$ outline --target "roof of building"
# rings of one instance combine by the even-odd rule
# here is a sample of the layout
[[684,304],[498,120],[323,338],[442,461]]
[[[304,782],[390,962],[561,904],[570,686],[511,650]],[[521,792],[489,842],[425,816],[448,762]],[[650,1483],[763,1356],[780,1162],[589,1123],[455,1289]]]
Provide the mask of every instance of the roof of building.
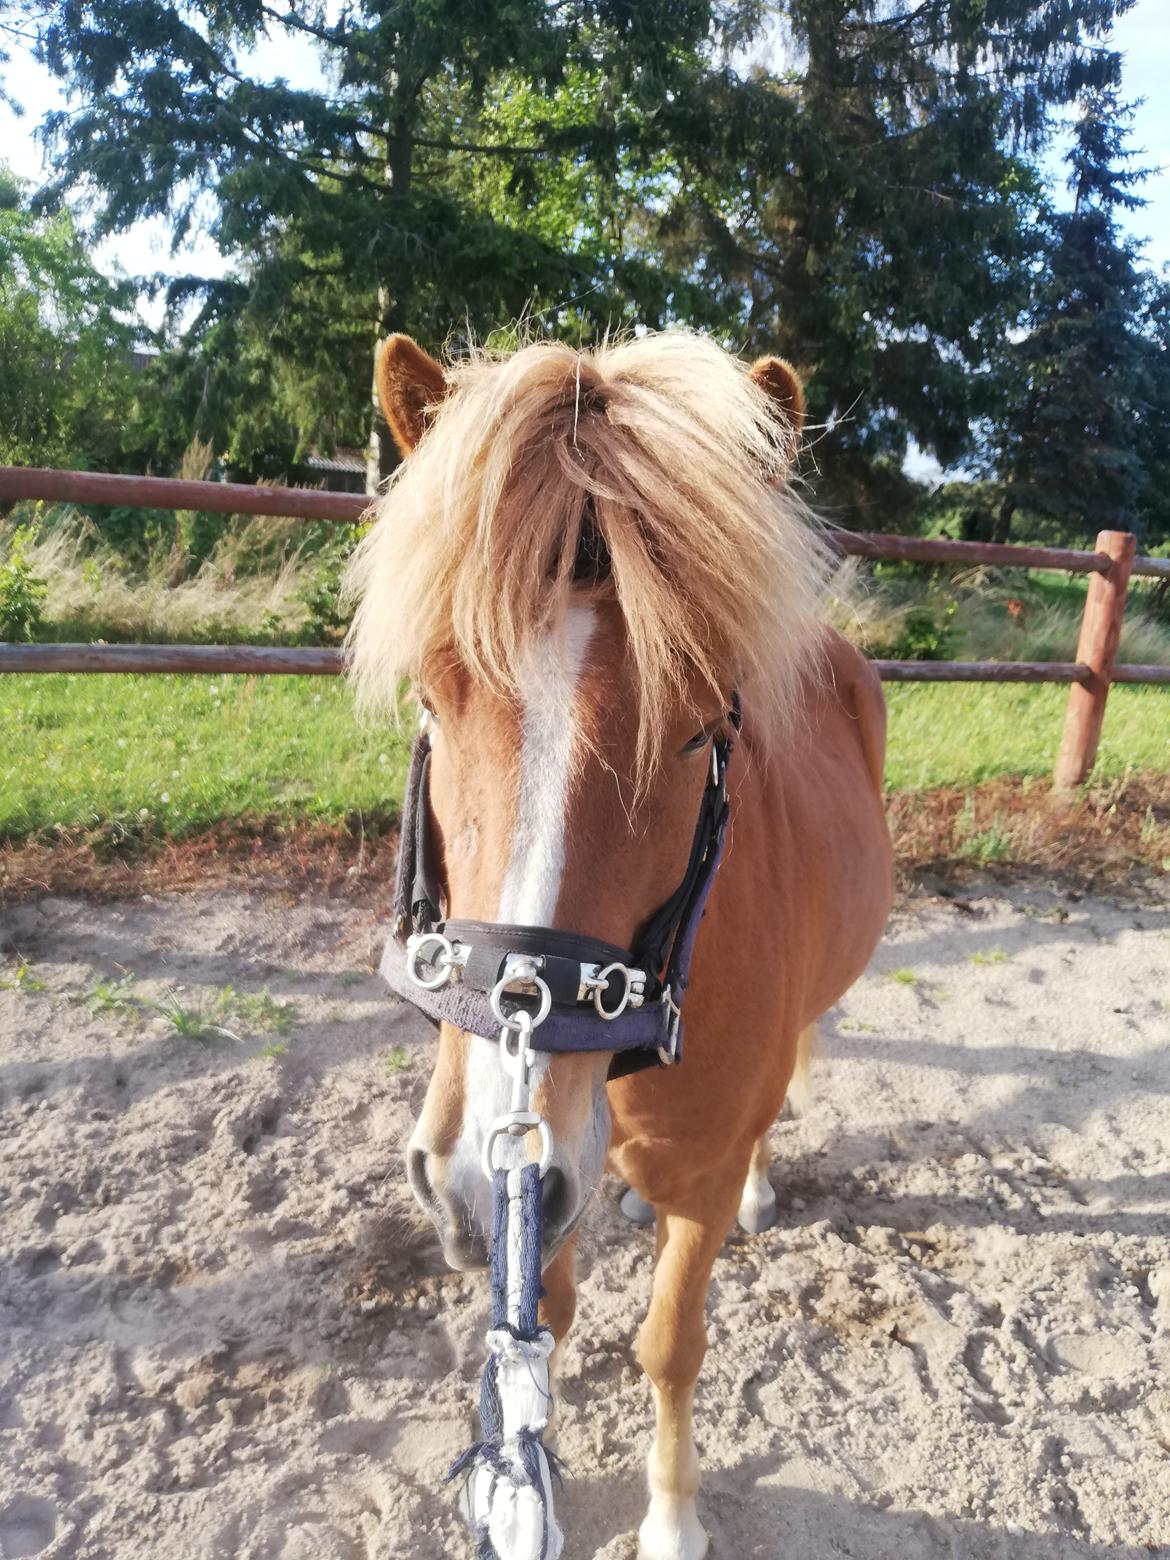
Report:
[[332,456],[324,456],[315,450],[311,451],[301,464],[312,470],[320,472],[347,473],[366,473],[366,458],[364,452],[350,448],[338,447]]

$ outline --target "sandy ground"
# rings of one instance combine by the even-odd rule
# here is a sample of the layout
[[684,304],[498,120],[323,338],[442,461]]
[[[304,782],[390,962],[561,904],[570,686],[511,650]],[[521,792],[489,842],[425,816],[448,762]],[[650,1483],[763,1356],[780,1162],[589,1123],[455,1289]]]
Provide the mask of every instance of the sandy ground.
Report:
[[[250,892],[101,906],[50,898],[0,915],[0,1028],[0,1556],[309,1560],[463,1556],[468,1550],[440,1475],[469,1439],[485,1312],[483,1280],[446,1273],[403,1188],[399,1147],[427,1083],[429,1031],[369,974],[379,939],[374,909]],[[697,1430],[706,1474],[701,1502],[716,1557],[1071,1560],[1170,1553],[1170,912],[1000,888],[962,908],[937,901],[900,910],[870,972],[826,1023],[811,1114],[774,1131],[781,1223],[763,1237],[730,1236],[715,1272]],[[649,1293],[652,1235],[622,1222],[608,1182],[586,1230],[580,1317],[563,1355],[560,1447],[571,1469],[561,1508],[570,1556],[632,1557],[650,1415],[631,1340]],[[236,1039],[185,1039],[154,1012],[88,1011],[80,994],[130,970],[135,998],[206,1005],[227,984],[296,1005],[296,1024],[283,1040],[235,1020]]]

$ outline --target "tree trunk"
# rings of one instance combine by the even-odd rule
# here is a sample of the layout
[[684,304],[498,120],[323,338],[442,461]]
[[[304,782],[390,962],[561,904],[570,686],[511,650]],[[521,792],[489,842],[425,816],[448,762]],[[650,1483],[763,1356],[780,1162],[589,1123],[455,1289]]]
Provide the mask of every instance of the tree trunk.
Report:
[[990,539],[993,543],[1005,543],[1009,540],[1011,524],[1017,506],[1014,499],[1005,494],[1000,503],[993,522]]
[[[406,329],[408,324],[409,280],[404,271],[395,281],[394,290],[384,283],[378,289],[377,320],[373,343],[370,428],[366,468],[366,492],[372,494],[378,492],[397,466],[400,458],[382,412],[377,387],[377,359],[382,343],[389,335]],[[386,172],[389,201],[406,202],[411,191],[413,144],[410,129],[405,119],[400,117],[394,123],[387,140]]]

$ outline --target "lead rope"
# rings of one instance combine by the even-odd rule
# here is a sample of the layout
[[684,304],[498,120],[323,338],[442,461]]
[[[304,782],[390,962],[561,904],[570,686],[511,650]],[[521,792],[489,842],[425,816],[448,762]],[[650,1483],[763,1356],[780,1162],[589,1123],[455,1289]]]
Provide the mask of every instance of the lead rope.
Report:
[[[483,1169],[493,1188],[493,1219],[490,1254],[492,1307],[480,1393],[481,1439],[456,1462],[447,1478],[465,1476],[461,1507],[476,1540],[478,1560],[559,1560],[564,1541],[554,1515],[550,1456],[541,1439],[551,1417],[550,1359],[555,1345],[551,1332],[537,1320],[541,1285],[543,1178],[551,1163],[553,1143],[550,1124],[531,1107],[532,1032],[550,1012],[551,996],[532,959],[516,961],[491,993],[491,1008],[501,1024],[499,1050],[503,1067],[512,1079],[510,1109],[491,1124],[483,1147]],[[507,1167],[497,1161],[497,1144],[521,1140],[533,1129],[541,1134],[540,1162]],[[504,1011],[504,993],[519,984],[539,995],[537,1013]]]

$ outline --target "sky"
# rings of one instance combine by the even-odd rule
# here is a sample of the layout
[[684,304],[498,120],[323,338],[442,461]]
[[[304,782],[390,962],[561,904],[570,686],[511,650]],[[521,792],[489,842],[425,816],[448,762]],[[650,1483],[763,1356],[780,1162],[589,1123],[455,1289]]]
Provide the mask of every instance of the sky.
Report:
[[[1170,266],[1170,5],[1167,0],[1138,0],[1133,9],[1117,21],[1114,40],[1125,56],[1123,94],[1128,101],[1143,99],[1135,115],[1131,145],[1140,152],[1139,165],[1158,169],[1141,188],[1148,205],[1123,218],[1132,236],[1147,241],[1146,259],[1156,267]],[[20,117],[0,102],[0,159],[35,185],[44,175],[44,162],[36,131],[43,114],[63,104],[61,85],[31,59],[14,53],[5,79],[25,111]],[[197,235],[173,254],[165,221],[155,218],[104,242],[97,252],[98,263],[136,276],[150,273],[220,275],[227,265],[207,236]],[[295,86],[319,86],[323,76],[310,44],[283,41],[263,43],[251,58],[254,68],[268,78],[282,76]],[[1066,141],[1057,140],[1047,160],[1054,181],[1063,181],[1059,160]],[[146,323],[157,324],[163,307],[161,298],[141,305]]]

